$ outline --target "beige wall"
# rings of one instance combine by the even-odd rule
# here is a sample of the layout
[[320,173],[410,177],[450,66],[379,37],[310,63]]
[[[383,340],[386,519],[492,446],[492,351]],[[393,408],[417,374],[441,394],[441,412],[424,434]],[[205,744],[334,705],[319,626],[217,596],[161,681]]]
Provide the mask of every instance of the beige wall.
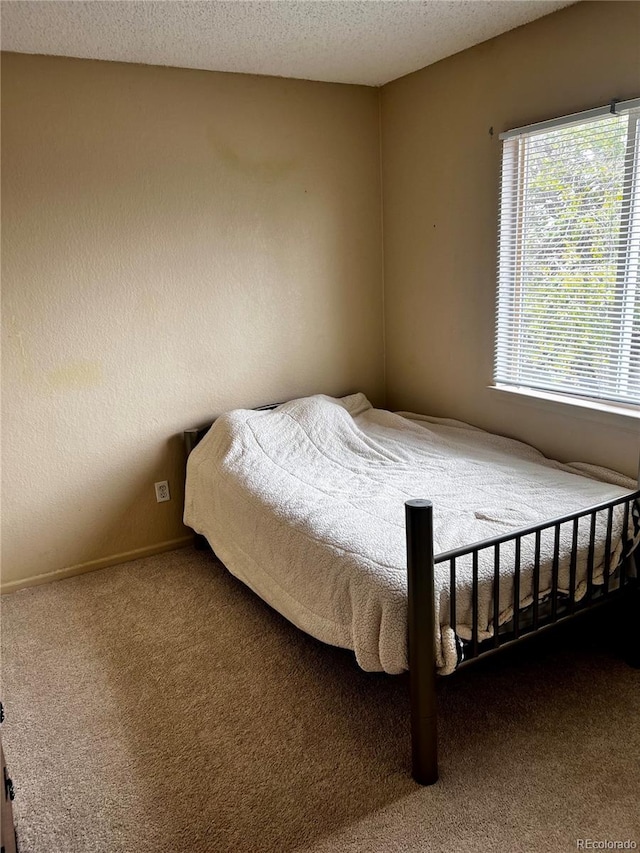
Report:
[[[382,294],[378,92],[367,88],[172,69],[8,54],[2,57],[3,582],[8,590],[22,579],[79,566],[92,567],[180,542],[187,532],[181,523],[183,463],[180,431],[230,407],[249,406],[315,392],[340,393],[362,388],[376,403],[383,403]],[[169,478],[173,501],[157,505],[152,483]]]
[[[321,392],[365,391],[377,405],[385,402],[384,350],[388,406],[451,416],[529,441],[557,458],[589,460],[634,473],[640,439],[638,423],[615,415],[578,415],[557,404],[522,403],[491,390],[500,146],[498,135],[503,129],[640,94],[640,3],[582,2],[376,90],[361,87],[10,54],[2,57],[3,589],[43,576],[59,576],[180,544],[188,533],[181,524],[183,459],[180,431],[227,408]],[[384,221],[385,326],[383,339],[379,101],[381,108]],[[172,502],[156,504],[153,482],[170,479]]]
[[486,428],[526,440],[556,458],[588,460],[635,474],[640,443],[640,421],[615,415],[585,416],[559,404],[524,403],[488,388],[492,380],[500,148],[499,133],[510,128],[604,104],[614,97],[622,99],[640,95],[640,3],[587,2],[572,6],[387,85],[381,90],[383,175],[387,400],[389,408],[402,408],[460,418]]

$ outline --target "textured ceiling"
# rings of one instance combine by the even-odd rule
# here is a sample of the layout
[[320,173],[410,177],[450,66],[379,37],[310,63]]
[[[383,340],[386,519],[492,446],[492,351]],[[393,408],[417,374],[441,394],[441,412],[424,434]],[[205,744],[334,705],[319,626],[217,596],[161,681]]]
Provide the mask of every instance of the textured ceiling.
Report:
[[170,3],[147,0],[1,0],[2,50],[257,74],[377,86],[568,5],[576,0],[347,0],[260,0],[174,0]]

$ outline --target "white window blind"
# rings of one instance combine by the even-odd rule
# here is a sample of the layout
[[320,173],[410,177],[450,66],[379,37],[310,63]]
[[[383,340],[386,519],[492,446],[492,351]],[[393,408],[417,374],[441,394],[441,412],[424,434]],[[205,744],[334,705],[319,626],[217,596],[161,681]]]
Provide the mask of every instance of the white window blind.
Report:
[[616,115],[604,108],[502,134],[503,144],[495,378],[496,384],[540,390],[640,406],[640,104],[637,100],[619,106]]

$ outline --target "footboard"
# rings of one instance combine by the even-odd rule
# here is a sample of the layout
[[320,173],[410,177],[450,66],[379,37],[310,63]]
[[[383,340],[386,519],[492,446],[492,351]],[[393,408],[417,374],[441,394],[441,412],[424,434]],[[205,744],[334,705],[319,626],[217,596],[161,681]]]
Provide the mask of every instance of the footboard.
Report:
[[[437,779],[435,617],[434,578],[436,565],[448,564],[449,592],[449,624],[455,629],[457,622],[457,596],[458,566],[463,557],[471,561],[471,637],[464,645],[464,656],[459,664],[460,668],[607,602],[623,593],[630,579],[631,544],[636,534],[640,489],[620,498],[538,524],[434,556],[432,506],[429,501],[415,500],[406,502],[408,589],[408,640],[411,704],[412,760],[414,779],[421,784],[433,784]],[[492,637],[481,642],[479,635],[479,567],[481,556],[488,554],[493,564],[492,607]],[[509,568],[512,587],[513,617],[501,627],[500,587],[504,580],[504,553],[508,548],[514,552],[513,566]],[[523,542],[533,554],[531,605],[525,612],[521,608],[521,587]],[[549,593],[541,601],[541,541],[546,531],[551,531],[552,549]],[[586,558],[586,588],[579,598],[577,573],[579,530],[589,531]],[[604,558],[601,583],[594,583],[597,520],[600,513],[605,520]],[[570,535],[569,576],[568,591],[559,590],[560,545],[563,532]],[[623,551],[616,565],[612,565],[612,533],[615,507],[621,507],[623,512],[621,536]]]

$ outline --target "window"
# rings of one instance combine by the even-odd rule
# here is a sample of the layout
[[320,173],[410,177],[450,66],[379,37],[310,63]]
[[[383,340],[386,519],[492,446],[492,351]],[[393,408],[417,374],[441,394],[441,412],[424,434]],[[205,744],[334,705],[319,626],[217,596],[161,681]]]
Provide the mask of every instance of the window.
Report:
[[495,385],[526,388],[610,402],[640,406],[640,98],[505,133],[503,144]]

